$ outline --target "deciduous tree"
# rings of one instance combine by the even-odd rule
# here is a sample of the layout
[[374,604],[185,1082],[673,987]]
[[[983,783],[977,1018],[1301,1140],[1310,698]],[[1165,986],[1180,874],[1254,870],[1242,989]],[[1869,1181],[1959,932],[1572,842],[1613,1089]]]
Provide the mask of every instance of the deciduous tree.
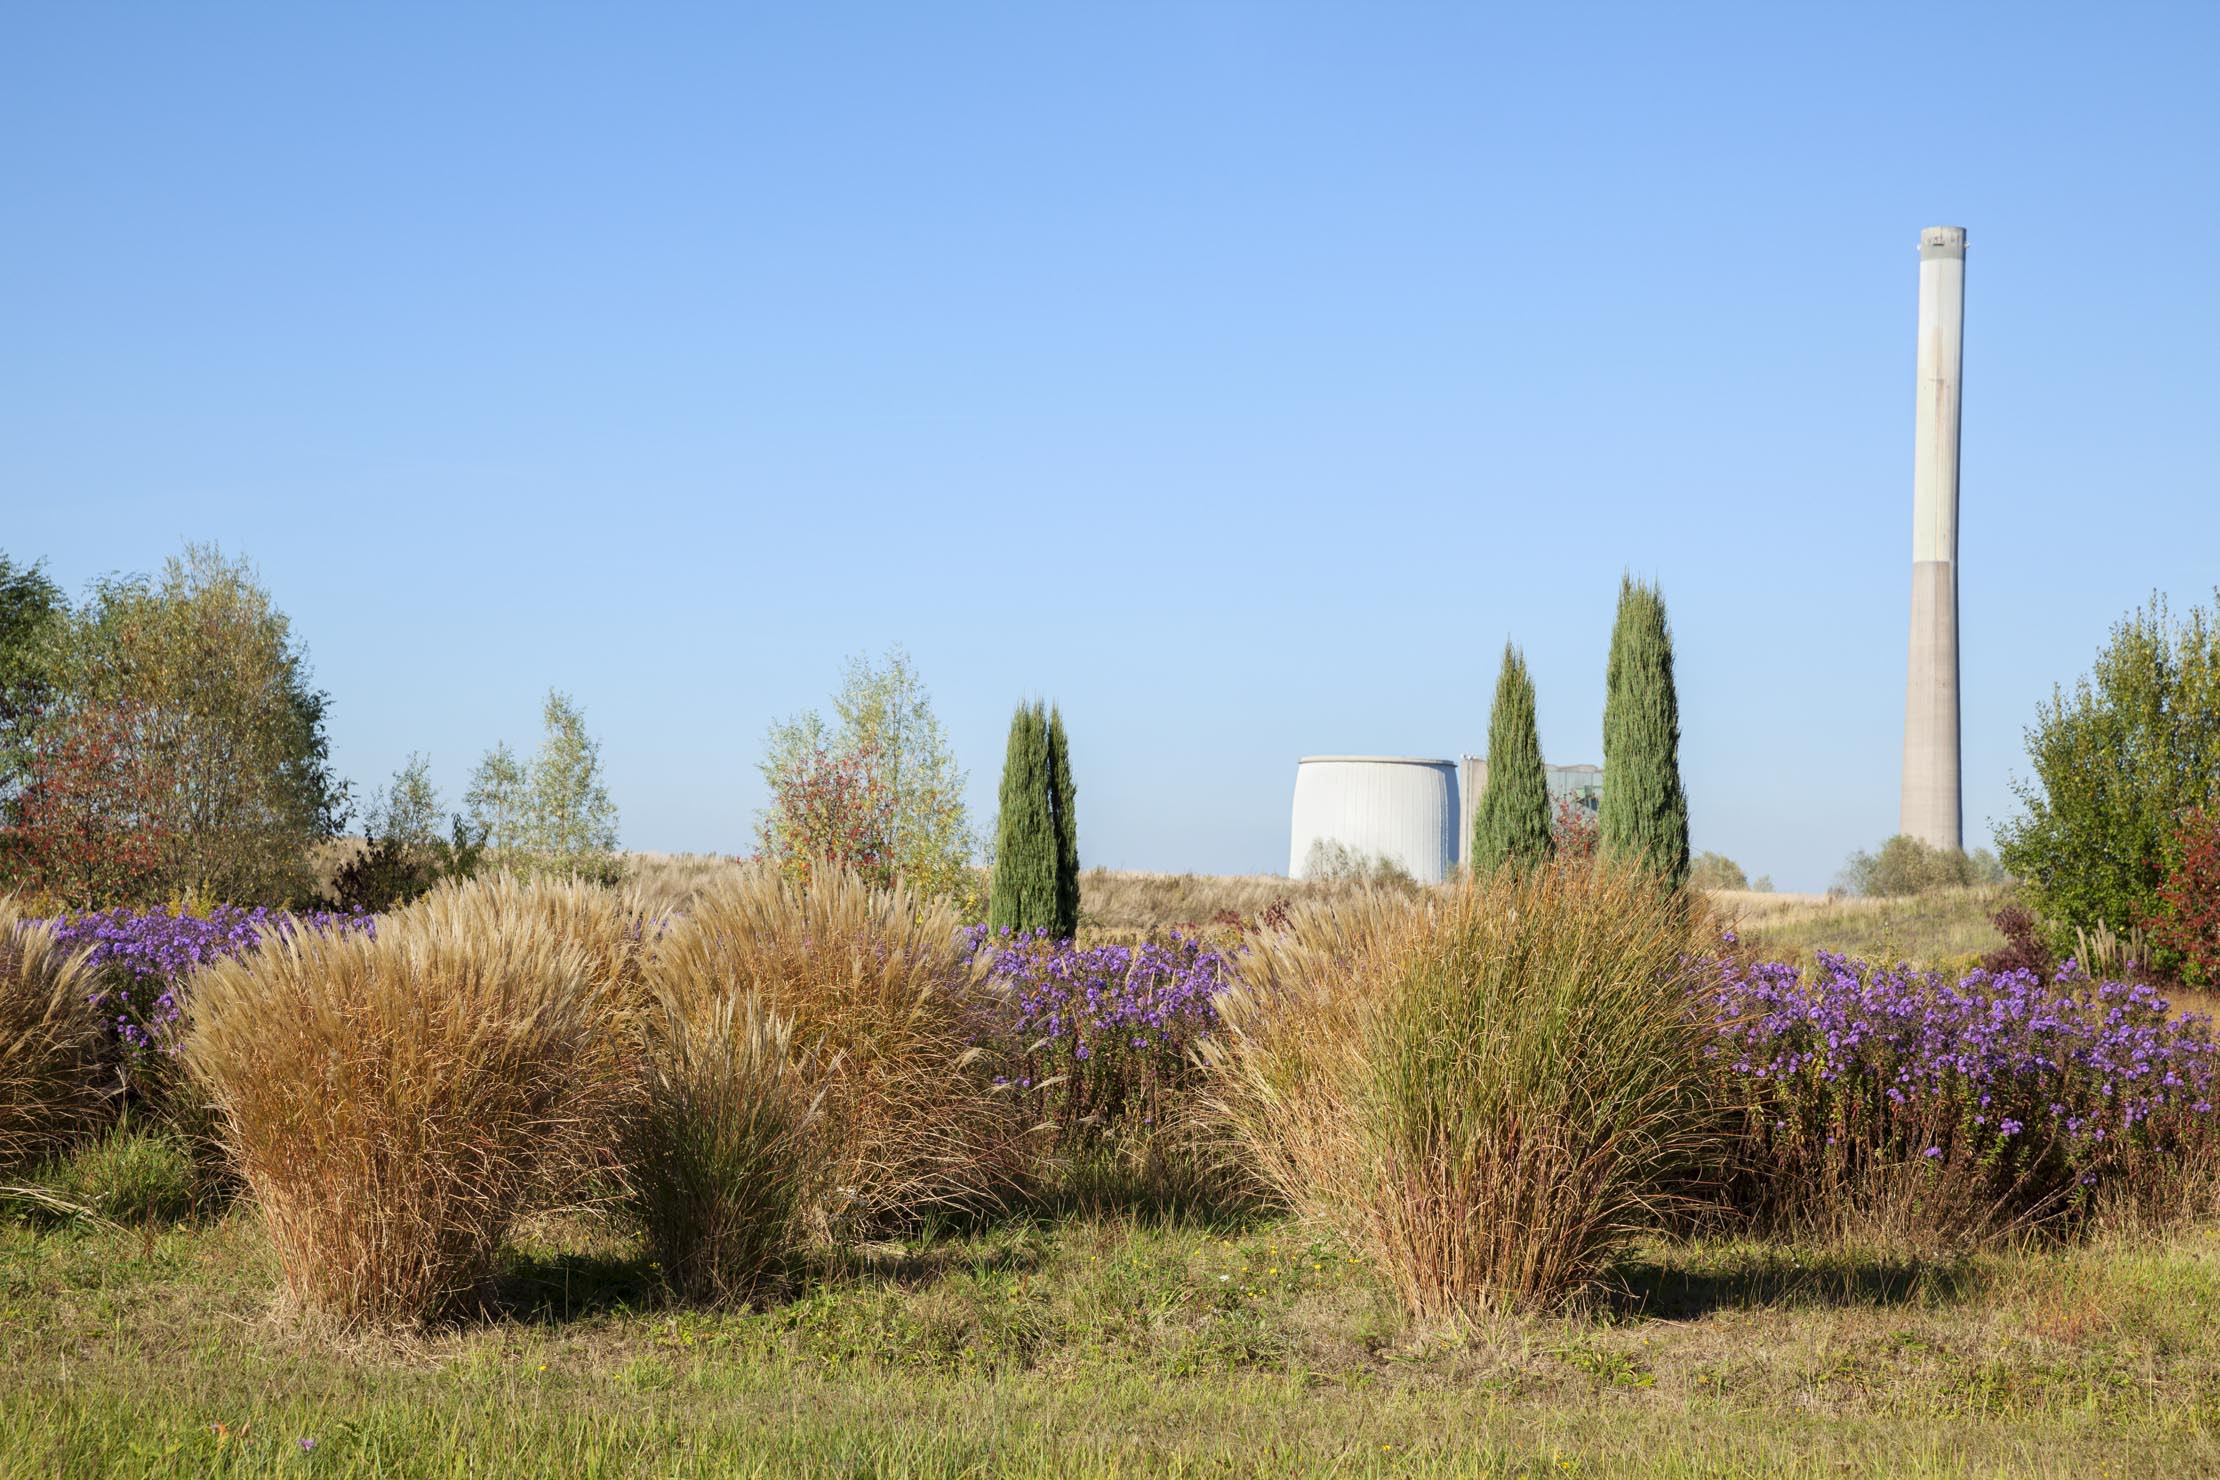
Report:
[[2013,784],[2025,810],[1998,833],[2003,863],[2023,885],[2061,953],[2072,949],[2074,928],[2104,926],[2122,935],[2155,909],[2167,868],[2169,839],[2190,810],[2220,801],[2220,626],[2199,607],[2177,622],[2160,595],[2116,625],[2090,672],[2069,691],[2057,687],[2025,735],[2034,777]]
[[303,901],[315,890],[308,863],[311,844],[336,833],[347,809],[346,790],[329,765],[325,694],[311,686],[307,654],[246,561],[226,558],[213,547],[190,545],[154,579],[130,578],[101,583],[72,625],[59,666],[57,712],[129,716],[124,731],[108,731],[132,751],[131,772],[159,788],[144,805],[147,829],[160,840],[160,882],[169,891],[253,904]]
[[[966,782],[910,657],[897,645],[876,664],[861,656],[850,658],[834,703],[834,723],[810,709],[771,727],[761,768],[772,800],[758,821],[758,855],[783,865],[807,855],[819,833],[870,839],[890,876],[927,895],[950,897],[974,919],[979,905],[979,882],[973,864],[977,844],[963,797]],[[837,796],[798,801],[793,794],[836,774],[870,780],[871,792],[853,795],[854,816],[837,821],[823,809],[843,805]],[[815,818],[808,836],[793,830],[797,818]]]

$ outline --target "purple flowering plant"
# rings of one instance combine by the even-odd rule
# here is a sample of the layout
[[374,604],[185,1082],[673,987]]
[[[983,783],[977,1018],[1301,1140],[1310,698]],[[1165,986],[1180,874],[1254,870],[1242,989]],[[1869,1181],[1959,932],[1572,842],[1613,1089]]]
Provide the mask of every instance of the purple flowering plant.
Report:
[[65,945],[85,950],[96,973],[93,1000],[103,1011],[118,1043],[131,1058],[176,1051],[176,1027],[182,1015],[181,993],[192,971],[203,964],[250,951],[266,938],[303,929],[321,931],[374,930],[374,917],[363,913],[295,913],[217,904],[203,913],[122,908],[62,916],[51,922],[56,937]]
[[1907,1215],[1927,1230],[1977,1237],[2061,1216],[2086,1205],[2088,1191],[2111,1177],[2155,1170],[2210,1130],[2220,1052],[2207,1017],[2177,1014],[2146,984],[2090,981],[2071,965],[2047,982],[2032,971],[1975,972],[1956,981],[1905,966],[1886,968],[1821,951],[1811,972],[1783,963],[1719,962],[1710,1006],[1718,1035],[1709,1052],[1745,1094],[1766,1199]]
[[1105,1126],[1131,1117],[1146,1126],[1158,1123],[1166,1096],[1187,1087],[1195,1072],[1190,1049],[1218,1022],[1212,1000],[1231,980],[1234,953],[1182,932],[1138,945],[1099,944],[1083,947],[1040,931],[1022,934],[973,926],[965,934],[975,959],[984,959],[996,1019],[993,1033],[1008,1046],[1011,1085],[1036,1103],[1044,1120],[1055,1125],[1060,1141],[1079,1134],[1082,1126]]

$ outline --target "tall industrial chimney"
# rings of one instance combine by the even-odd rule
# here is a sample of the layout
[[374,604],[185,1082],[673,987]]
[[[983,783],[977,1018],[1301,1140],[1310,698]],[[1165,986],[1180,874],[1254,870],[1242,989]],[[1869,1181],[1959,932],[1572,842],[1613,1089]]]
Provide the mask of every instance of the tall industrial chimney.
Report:
[[1911,617],[1900,831],[1937,848],[1962,848],[1957,583],[1961,368],[1966,232],[1962,227],[1929,227],[1920,236]]

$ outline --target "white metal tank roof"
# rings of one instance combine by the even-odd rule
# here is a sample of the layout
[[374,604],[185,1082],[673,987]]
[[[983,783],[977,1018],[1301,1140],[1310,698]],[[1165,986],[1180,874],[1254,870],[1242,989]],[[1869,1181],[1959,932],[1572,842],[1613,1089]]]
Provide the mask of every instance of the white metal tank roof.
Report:
[[1289,876],[1304,878],[1314,847],[1321,843],[1337,844],[1362,860],[1384,859],[1399,865],[1423,884],[1440,883],[1456,865],[1459,806],[1458,763],[1448,759],[1415,757],[1324,755],[1299,760],[1293,800]]

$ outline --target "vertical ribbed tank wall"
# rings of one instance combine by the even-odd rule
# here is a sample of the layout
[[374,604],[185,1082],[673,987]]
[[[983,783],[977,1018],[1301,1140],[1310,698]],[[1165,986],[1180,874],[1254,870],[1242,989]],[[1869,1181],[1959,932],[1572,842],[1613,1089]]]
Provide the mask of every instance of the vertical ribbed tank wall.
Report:
[[1456,763],[1445,759],[1319,755],[1299,761],[1293,800],[1289,875],[1304,878],[1314,845],[1332,842],[1365,859],[1380,858],[1397,863],[1421,883],[1438,884],[1454,870],[1458,856],[1459,793]]

